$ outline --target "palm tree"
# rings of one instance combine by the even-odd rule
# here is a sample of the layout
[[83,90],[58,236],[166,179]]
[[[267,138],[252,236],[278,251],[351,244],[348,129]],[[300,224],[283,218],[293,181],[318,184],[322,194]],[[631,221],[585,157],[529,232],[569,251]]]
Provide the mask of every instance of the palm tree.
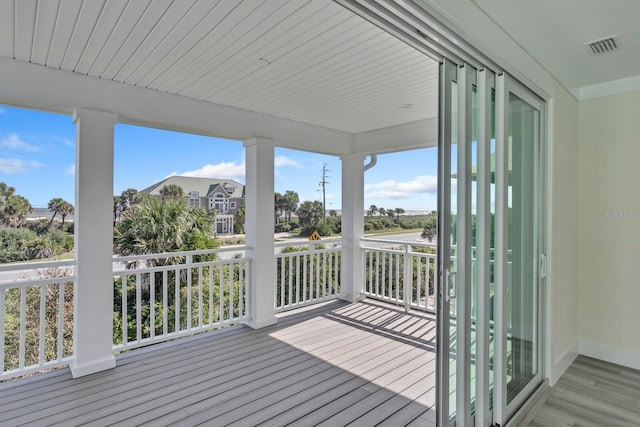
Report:
[[369,208],[367,212],[367,216],[368,216],[370,220],[378,211],[378,207],[376,205],[372,204]]
[[69,203],[65,201],[63,201],[63,202],[59,207],[59,212],[62,218],[62,225],[64,225],[66,217],[74,212],[74,206]]
[[119,204],[120,213],[123,213],[133,205],[137,203],[141,200],[141,196],[136,189],[129,188],[122,192],[120,197]]
[[285,221],[290,223],[292,214],[297,210],[299,202],[299,196],[297,192],[291,190],[287,190],[283,197],[286,202],[285,207]]
[[51,225],[52,224],[54,220],[56,215],[59,213],[61,208],[64,203],[68,203],[61,198],[54,198],[50,200],[48,204],[48,208],[53,214],[49,224]]
[[[117,224],[114,233],[114,253],[124,256],[209,248],[215,241],[211,238],[212,232],[212,223],[203,209],[189,206],[181,200],[173,198],[166,199],[160,198],[146,198],[128,210]],[[162,260],[151,260],[150,265],[163,265],[175,263],[176,257]]]
[[400,219],[400,214],[406,213],[405,212],[405,210],[401,208],[395,208],[394,210],[396,214],[396,220],[399,221]]
[[286,205],[287,205],[287,202],[285,198],[281,193],[277,192],[275,193],[274,194],[274,208],[275,220],[275,224],[279,224],[280,222],[280,216],[284,210]]
[[387,214],[387,212],[385,208],[381,207],[379,209],[378,207],[378,212],[380,217],[382,217],[382,216]]
[[180,199],[184,198],[184,192],[183,188],[176,184],[170,184],[162,187],[159,192],[163,198],[173,198]]
[[22,227],[26,222],[27,217],[30,212],[32,212],[32,207],[28,200],[22,196],[16,195],[12,195],[8,200],[4,212],[4,220],[6,225],[14,227]]
[[393,219],[395,215],[395,211],[390,209],[386,211],[387,215],[389,218],[389,228],[391,228],[391,224]]

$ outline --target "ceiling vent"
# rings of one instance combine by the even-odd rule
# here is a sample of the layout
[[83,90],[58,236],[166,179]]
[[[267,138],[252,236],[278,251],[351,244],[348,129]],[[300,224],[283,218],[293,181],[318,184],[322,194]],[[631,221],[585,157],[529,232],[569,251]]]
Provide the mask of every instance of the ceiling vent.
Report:
[[599,55],[612,52],[618,50],[618,44],[616,40],[617,36],[618,35],[614,35],[601,39],[586,43],[585,44],[588,48],[591,53],[595,55]]

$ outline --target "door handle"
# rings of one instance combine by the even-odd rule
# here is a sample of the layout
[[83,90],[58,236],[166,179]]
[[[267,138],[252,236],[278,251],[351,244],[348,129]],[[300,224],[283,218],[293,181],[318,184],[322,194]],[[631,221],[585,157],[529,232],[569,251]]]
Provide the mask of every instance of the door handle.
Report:
[[456,278],[457,272],[455,271],[450,271],[447,275],[447,293],[446,291],[447,301],[457,298],[456,297]]

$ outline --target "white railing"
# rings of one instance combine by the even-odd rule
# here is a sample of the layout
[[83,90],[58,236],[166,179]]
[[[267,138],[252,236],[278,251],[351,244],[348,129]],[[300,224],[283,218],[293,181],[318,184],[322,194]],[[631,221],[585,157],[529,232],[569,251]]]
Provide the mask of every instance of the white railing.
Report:
[[3,346],[0,350],[0,380],[7,379],[68,364],[72,357],[73,345],[73,293],[75,277],[72,270],[73,260],[0,265],[1,280],[0,285],[0,342]]
[[367,238],[362,238],[362,243],[364,262],[365,295],[369,298],[381,300],[395,304],[402,305],[407,309],[411,308],[424,311],[435,312],[438,287],[436,259],[436,245],[429,243],[420,243]]
[[[221,249],[122,257],[114,259],[114,265],[120,265],[114,272],[114,352],[120,351],[243,322],[248,318],[248,291],[249,259],[243,256],[247,247],[237,246]],[[232,258],[227,255],[236,253]]]
[[277,313],[338,298],[341,291],[340,281],[341,269],[341,238],[336,238],[306,243],[276,243],[276,284],[275,309]]

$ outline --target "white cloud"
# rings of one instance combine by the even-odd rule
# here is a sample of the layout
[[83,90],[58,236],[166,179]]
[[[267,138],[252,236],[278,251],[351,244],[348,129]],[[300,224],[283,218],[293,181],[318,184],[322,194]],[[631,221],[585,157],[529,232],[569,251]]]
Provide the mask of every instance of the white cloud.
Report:
[[64,144],[71,147],[75,147],[75,141],[71,140],[67,138],[63,138],[62,140],[63,144]]
[[75,175],[76,167],[74,163],[67,168],[65,172],[69,175]]
[[245,177],[245,163],[223,162],[216,164],[208,164],[198,169],[192,171],[188,171],[178,174],[184,176],[197,177],[216,178],[241,179]]
[[38,151],[38,147],[27,143],[23,141],[19,138],[17,134],[11,134],[1,139],[0,140],[0,150],[16,152],[33,152]]
[[37,162],[33,161],[26,161],[19,159],[12,158],[8,159],[0,158],[0,172],[3,172],[7,174],[13,174],[24,173],[36,168],[42,167],[43,165]]
[[389,199],[400,199],[409,198],[420,193],[424,193],[437,194],[437,177],[433,176],[417,176],[414,180],[405,182],[398,182],[394,180],[389,180],[378,183],[365,185],[365,195],[370,198]]
[[274,165],[276,168],[281,167],[289,166],[290,167],[299,168],[303,168],[302,164],[294,160],[282,155],[278,156],[274,156]]

